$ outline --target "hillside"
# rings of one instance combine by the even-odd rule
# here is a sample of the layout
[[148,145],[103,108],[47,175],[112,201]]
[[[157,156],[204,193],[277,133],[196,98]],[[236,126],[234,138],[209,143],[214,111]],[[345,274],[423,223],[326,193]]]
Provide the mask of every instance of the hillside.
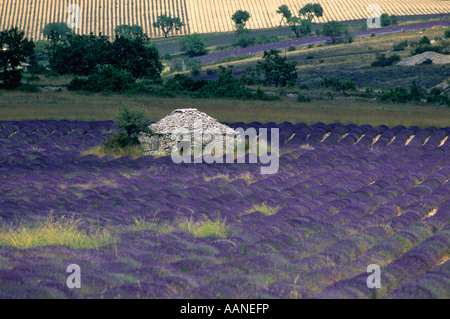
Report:
[[[27,36],[35,39],[42,39],[42,30],[47,23],[66,21],[69,15],[68,7],[71,3],[79,6],[81,19],[78,34],[100,33],[112,36],[114,28],[118,25],[125,24],[131,25],[136,24],[142,26],[145,32],[154,37],[159,37],[163,34],[157,30],[153,29],[152,24],[158,16],[165,13],[179,17],[187,24],[180,31],[176,31],[173,35],[197,32],[203,33],[233,31],[231,16],[238,9],[248,10],[252,16],[248,24],[251,29],[271,28],[279,26],[280,18],[276,11],[280,5],[287,4],[294,13],[311,0],[272,0],[261,2],[254,0],[231,0],[227,1],[213,0],[144,0],[134,1],[102,0],[38,0],[0,0],[0,30],[7,29],[15,25],[26,32]],[[448,14],[450,10],[450,2],[433,0],[413,0],[406,2],[399,0],[378,0],[377,2],[383,12],[400,16],[407,15],[421,15]],[[325,15],[314,22],[325,22],[331,20],[343,21],[347,20],[364,19],[368,18],[367,7],[370,3],[366,1],[339,0],[323,0],[317,1],[323,6]]]

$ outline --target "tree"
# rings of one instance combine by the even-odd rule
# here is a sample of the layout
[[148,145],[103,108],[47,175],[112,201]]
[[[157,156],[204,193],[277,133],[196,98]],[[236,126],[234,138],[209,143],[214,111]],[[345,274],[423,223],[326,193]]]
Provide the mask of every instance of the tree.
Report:
[[255,45],[256,41],[256,38],[252,35],[252,31],[244,28],[243,26],[239,26],[239,30],[237,32],[238,36],[237,39],[237,43],[240,47],[244,48],[246,47]]
[[141,26],[137,25],[131,25],[133,26],[125,25],[118,25],[114,30],[116,35],[120,37],[124,37],[133,38],[144,35],[143,34],[143,29]]
[[292,32],[293,31],[297,38],[298,38],[305,35],[311,34],[312,30],[312,23],[310,20],[306,19],[301,19],[297,17],[294,16],[289,19],[288,22],[291,27]]
[[165,15],[158,16],[157,21],[153,23],[153,27],[156,28],[160,29],[163,33],[165,38],[167,38],[169,32],[173,30],[180,30],[180,28],[184,26],[184,23],[178,17],[174,18],[170,16],[163,14]]
[[131,108],[123,107],[125,108],[119,108],[119,114],[115,119],[115,123],[118,129],[122,131],[126,132],[128,140],[128,145],[132,145],[131,144],[132,139],[142,132],[152,134],[152,133],[145,119],[145,110],[141,109]]
[[20,65],[22,63],[26,62],[29,57],[34,54],[34,42],[24,37],[24,31],[19,31],[16,27],[9,30],[0,31],[0,80],[2,83],[2,87],[6,89],[14,89],[20,86],[20,82],[22,77],[22,70],[17,69]]
[[241,10],[237,10],[232,16],[231,18],[234,22],[237,30],[238,29],[240,25],[241,27],[245,28],[247,22],[250,18],[251,17],[248,11]]
[[383,13],[380,17],[381,26],[397,25],[397,17],[394,15],[390,15],[386,13]]
[[263,83],[267,85],[275,85],[275,87],[281,86],[282,87],[289,85],[295,85],[298,76],[296,70],[296,62],[288,62],[286,58],[279,55],[278,51],[272,49],[269,51],[265,51],[263,57],[262,61],[257,61],[256,72],[257,77],[264,76]]
[[123,69],[129,71],[136,78],[148,77],[155,79],[159,78],[163,68],[160,58],[158,49],[150,43],[150,39],[146,35],[138,36],[132,38],[116,36],[115,40],[111,42],[108,37],[91,35],[78,35],[74,34],[68,36],[67,40],[56,44],[55,50],[50,59],[50,65],[53,70],[61,74],[89,75],[97,71],[99,67],[111,65],[118,69]]
[[110,64],[119,69],[123,69],[129,71],[136,78],[140,78],[147,77],[153,79],[159,79],[163,68],[158,48],[153,45],[147,35],[144,35],[133,38],[121,37],[117,37],[111,45],[109,53],[107,51],[106,63]]
[[282,16],[279,27],[281,27],[283,20],[286,20],[287,23],[292,16],[292,13],[288,7],[287,5],[281,5],[276,12],[278,13],[276,14],[281,14]]
[[348,26],[345,24],[334,21],[330,21],[323,26],[323,32],[322,30],[323,35],[328,36],[332,39],[332,43],[335,44],[337,38],[342,35],[348,32]]
[[318,18],[323,16],[323,9],[321,5],[317,3],[310,3],[306,5],[301,9],[299,10],[299,14],[300,16],[304,16],[310,21],[312,21],[313,18],[316,17]]
[[56,41],[66,40],[68,35],[73,33],[72,29],[68,27],[67,23],[61,22],[57,22],[53,23],[48,23],[44,28],[42,32],[44,36],[45,37],[49,40],[53,42]]
[[54,44],[49,57],[50,67],[55,71],[61,74],[88,75],[91,73],[96,71],[97,66],[102,66],[108,64],[110,60],[111,45],[112,45],[109,38],[105,36],[97,36],[92,34],[88,35],[84,35],[70,34],[65,41],[61,41]]
[[180,42],[181,50],[186,52],[190,57],[193,57],[202,55],[206,54],[206,52],[207,40],[203,37],[197,33],[192,33],[194,34],[186,35],[180,39]]

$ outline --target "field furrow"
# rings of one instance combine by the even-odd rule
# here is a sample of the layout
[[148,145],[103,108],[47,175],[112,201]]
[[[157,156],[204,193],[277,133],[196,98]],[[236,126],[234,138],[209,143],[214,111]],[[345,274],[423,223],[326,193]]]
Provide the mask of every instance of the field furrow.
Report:
[[[161,32],[153,29],[152,24],[160,14],[167,14],[179,17],[187,24],[179,31],[174,31],[171,35],[179,35],[196,32],[201,33],[233,31],[234,27],[231,21],[231,16],[236,10],[241,9],[249,11],[252,17],[248,23],[249,27],[253,29],[270,28],[278,26],[280,17],[276,12],[281,3],[275,0],[271,1],[258,2],[253,0],[235,0],[226,2],[198,0],[159,0],[119,1],[97,0],[90,1],[82,0],[75,0],[70,3],[80,5],[82,16],[82,28],[78,31],[82,34],[99,33],[101,29],[104,34],[113,37],[113,30],[115,26],[122,24],[137,24],[143,26],[144,32],[156,37],[162,36]],[[1,0],[0,13],[2,17],[1,28],[5,29],[16,25],[26,31],[27,35],[36,39],[42,39],[42,30],[47,23],[66,20],[68,3],[62,0],[51,1],[23,0],[16,1]],[[446,1],[436,1],[432,0],[420,1],[381,0],[377,3],[385,13],[394,14],[398,16],[407,15],[417,15],[448,14],[450,10],[450,3]],[[364,19],[368,18],[367,7],[373,3],[367,0],[351,1],[324,0],[320,2],[324,9],[324,16],[320,18],[314,18],[313,22],[321,23],[333,20],[341,21],[345,20]],[[290,1],[285,2],[297,16],[299,9],[309,1]]]

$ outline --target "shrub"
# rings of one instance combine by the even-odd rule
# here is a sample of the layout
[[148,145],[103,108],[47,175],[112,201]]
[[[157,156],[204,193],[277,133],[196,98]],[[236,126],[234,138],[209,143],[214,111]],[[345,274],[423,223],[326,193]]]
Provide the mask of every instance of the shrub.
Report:
[[165,53],[164,58],[165,60],[170,61],[172,58],[171,54],[169,53]]
[[353,79],[349,79],[334,77],[322,77],[321,80],[321,86],[332,89],[335,91],[341,91],[345,94],[347,90],[348,91],[356,90],[356,83]]
[[381,26],[397,25],[397,17],[394,15],[389,15],[385,13],[383,13],[380,18],[381,20]]
[[192,34],[186,35],[180,39],[181,50],[185,52],[191,57],[198,56],[206,54],[206,52],[207,40],[199,34],[198,33],[194,33]]
[[246,30],[249,32],[244,32],[240,34],[239,35],[237,39],[237,45],[243,48],[255,45],[256,41],[256,38],[251,34],[250,30]]
[[345,42],[350,43],[354,42],[354,38],[349,34],[346,34],[346,35],[344,39]]
[[299,89],[308,90],[309,88],[310,87],[306,84],[304,83],[300,85],[299,88]]
[[450,29],[447,29],[444,33],[444,37],[447,39],[450,38]]
[[200,60],[189,60],[186,65],[188,69],[192,70],[191,71],[192,76],[199,76],[201,72],[202,64]]
[[109,65],[99,69],[96,73],[95,73],[85,78],[76,77],[70,82],[68,86],[69,90],[78,91],[103,92],[123,91],[132,89],[135,82],[135,79],[129,71],[123,70],[119,70]]
[[38,92],[40,92],[40,88],[35,84],[26,83],[24,84],[23,84],[18,88],[20,91],[33,93]]
[[422,45],[416,48],[411,52],[411,56],[412,56],[426,52],[431,51],[438,53],[442,53],[444,49],[443,46],[438,46],[440,45],[435,46],[429,45]]
[[410,87],[410,91],[409,98],[414,101],[419,101],[423,98],[425,98],[427,94],[426,90],[419,86],[416,81],[413,81]]
[[376,61],[375,61],[370,65],[373,67],[383,67],[390,66],[395,62],[399,61],[401,57],[395,54],[389,57],[385,57],[387,56],[383,54],[376,56]]
[[447,95],[442,94],[442,90],[438,88],[432,88],[428,94],[427,95],[426,100],[428,103],[432,103],[440,105],[446,105],[450,106],[450,97]]
[[408,45],[408,41],[406,40],[405,40],[393,46],[393,51],[404,51],[405,49]]
[[21,86],[22,72],[21,70],[9,70],[7,71],[2,71],[4,72],[0,75],[0,79],[4,83],[0,86],[6,89],[16,89]]
[[395,88],[383,93],[380,98],[383,101],[389,101],[395,103],[405,103],[409,101],[410,100],[410,96],[407,90],[403,88],[399,87]]
[[[119,136],[121,132],[126,134],[126,146],[134,145],[131,143],[140,144],[136,137],[141,133],[146,133],[151,134],[153,133],[149,127],[147,122],[145,119],[145,110],[141,109],[131,108],[123,107],[125,108],[119,108],[119,113],[115,120],[116,125],[119,130]],[[123,142],[120,136],[116,138],[117,142]]]
[[286,58],[279,55],[278,51],[274,50],[269,51],[265,51],[262,60],[258,61],[255,70],[255,74],[257,78],[263,77],[262,82],[267,85],[275,85],[275,87],[294,86],[297,79],[296,62],[288,62]]
[[298,102],[311,102],[311,98],[308,96],[306,96],[302,94],[298,94],[297,99]]
[[425,36],[423,36],[419,42],[419,45],[430,45],[431,42],[429,38]]

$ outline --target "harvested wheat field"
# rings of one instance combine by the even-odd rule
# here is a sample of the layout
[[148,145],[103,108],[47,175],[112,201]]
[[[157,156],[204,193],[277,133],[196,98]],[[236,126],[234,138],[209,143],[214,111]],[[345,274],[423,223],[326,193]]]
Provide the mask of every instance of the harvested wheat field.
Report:
[[[313,22],[326,22],[330,20],[343,21],[347,20],[364,19],[368,17],[367,8],[372,1],[336,0],[313,1],[309,0],[270,0],[261,2],[254,0],[230,0],[226,1],[216,0],[143,0],[133,1],[97,0],[0,0],[0,30],[16,26],[25,31],[27,36],[36,40],[43,38],[42,31],[46,24],[53,22],[62,22],[75,13],[69,10],[69,5],[79,5],[80,27],[76,32],[81,34],[100,33],[111,36],[115,27],[123,24],[132,25],[136,24],[142,26],[145,32],[153,37],[159,37],[163,34],[151,26],[159,15],[166,13],[180,18],[186,25],[180,30],[174,32],[170,35],[179,35],[196,32],[201,33],[232,31],[233,27],[231,16],[235,11],[240,9],[249,11],[251,15],[248,25],[251,29],[277,27],[280,22],[280,16],[275,12],[280,5],[285,4],[295,13],[307,3],[314,2],[320,3],[324,10],[324,16]],[[408,1],[394,0],[376,0],[383,13],[399,15],[419,15],[448,14],[450,10],[450,2],[434,0],[412,0]]]

